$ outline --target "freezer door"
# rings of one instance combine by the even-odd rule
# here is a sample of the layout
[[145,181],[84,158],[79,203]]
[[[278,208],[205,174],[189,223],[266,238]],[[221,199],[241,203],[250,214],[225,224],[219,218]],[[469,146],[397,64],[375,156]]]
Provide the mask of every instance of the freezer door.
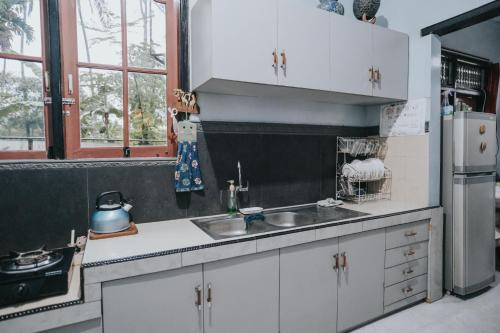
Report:
[[490,172],[496,170],[496,118],[494,114],[490,114],[475,112],[456,112],[454,116],[453,137],[454,135],[454,171],[458,173],[483,172]]
[[454,180],[454,197],[453,201],[454,211],[454,224],[453,228],[454,240],[454,252],[453,269],[454,291],[458,294],[465,295],[482,289],[494,280],[495,266],[495,174],[473,176],[455,175]]

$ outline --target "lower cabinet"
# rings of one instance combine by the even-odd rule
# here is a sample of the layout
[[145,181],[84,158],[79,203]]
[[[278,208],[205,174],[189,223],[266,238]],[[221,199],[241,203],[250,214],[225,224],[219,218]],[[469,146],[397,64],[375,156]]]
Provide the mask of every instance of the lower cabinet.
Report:
[[337,330],[340,332],[354,327],[383,315],[384,307],[384,279],[385,271],[384,267],[385,249],[385,230],[383,229],[342,237],[339,239],[339,253],[341,261],[341,267],[339,271],[338,308],[338,321]]
[[413,236],[419,224],[406,226],[412,230],[397,228],[388,229],[386,244],[386,228],[301,245],[162,272],[102,283],[103,329],[105,333],[149,332],[218,333],[302,333],[306,332],[327,333],[347,331],[374,319],[386,313],[424,298],[427,282],[426,241],[386,250],[392,244],[407,244],[395,241],[395,232]]
[[197,265],[180,269],[151,274],[103,283],[102,291],[103,303],[103,327],[105,333],[133,333],[137,332],[160,333],[170,332],[199,333],[203,332],[203,308],[196,306],[197,296],[197,287],[202,288],[203,284],[202,275],[202,265]]
[[384,280],[385,230],[383,229],[287,248],[280,251],[280,333],[298,333],[309,332],[328,333],[348,330],[384,314]]
[[[205,320],[205,333],[279,333],[279,250],[267,252],[204,264],[205,302],[204,306]],[[171,332],[189,332],[179,330]]]
[[338,260],[338,239],[331,239],[282,249],[280,253],[280,333],[302,333],[306,332],[323,333],[329,333],[336,332],[337,326],[337,280],[338,268],[336,264]]

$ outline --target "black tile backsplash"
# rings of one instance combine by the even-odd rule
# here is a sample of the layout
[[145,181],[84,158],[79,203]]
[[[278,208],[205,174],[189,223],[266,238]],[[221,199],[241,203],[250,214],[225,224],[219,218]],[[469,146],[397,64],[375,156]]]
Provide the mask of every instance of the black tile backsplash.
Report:
[[134,220],[138,223],[223,213],[226,205],[220,201],[220,191],[228,188],[227,179],[238,180],[237,161],[241,161],[244,186],[249,180],[250,192],[240,194],[240,199],[244,206],[256,206],[271,207],[309,203],[335,194],[335,156],[337,135],[360,136],[377,134],[378,127],[357,127],[212,122],[203,122],[199,137],[200,162],[206,189],[200,192],[176,193],[174,187],[174,164],[170,161],[150,161],[128,160],[120,162],[78,161],[0,164],[0,255],[12,250],[27,250],[45,244],[51,248],[63,246],[68,243],[71,229],[75,229],[78,236],[85,234],[95,205],[95,198],[99,193],[110,190],[120,190],[127,199],[132,199]]

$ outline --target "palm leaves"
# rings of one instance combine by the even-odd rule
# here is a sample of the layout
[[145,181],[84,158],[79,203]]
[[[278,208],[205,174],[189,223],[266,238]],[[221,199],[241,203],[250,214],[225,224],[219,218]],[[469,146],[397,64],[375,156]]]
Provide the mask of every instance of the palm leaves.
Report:
[[32,27],[28,25],[22,15],[31,13],[33,9],[33,0],[2,0],[0,3],[0,51],[6,51],[10,50],[13,40],[15,35],[21,36],[24,35],[28,43],[32,41],[34,32]]

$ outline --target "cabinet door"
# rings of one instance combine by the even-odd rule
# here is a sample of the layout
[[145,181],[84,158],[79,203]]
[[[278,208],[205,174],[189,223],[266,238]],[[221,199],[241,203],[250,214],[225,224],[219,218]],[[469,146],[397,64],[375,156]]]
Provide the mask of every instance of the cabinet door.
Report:
[[364,23],[350,18],[338,15],[332,15],[331,36],[331,75],[330,82],[331,90],[339,92],[371,96],[373,87],[370,78],[370,70],[372,66],[372,59],[371,24]]
[[152,333],[177,332],[194,333],[203,332],[203,311],[195,305],[197,299],[196,290],[198,286],[202,288],[202,265],[198,265],[175,270],[162,272],[103,283],[103,314],[104,332],[145,332]]
[[408,74],[409,52],[409,43],[408,36],[402,33],[377,26],[372,26],[373,58],[373,63],[374,69],[379,71],[380,75],[380,79],[375,82],[374,86],[373,95],[378,97],[382,97],[406,100],[408,96]]
[[332,239],[288,248],[280,250],[280,333],[302,333],[306,332],[323,333],[331,333],[336,331],[337,319],[337,277],[338,273],[335,269],[335,256],[338,252],[338,239]]
[[231,333],[235,332],[242,333],[277,333],[279,329],[279,256],[277,250],[263,253],[204,264],[205,301],[205,333]]
[[330,37],[331,13],[321,9],[317,8],[318,0],[278,0],[278,21],[279,71],[279,84],[294,87],[329,91],[330,59],[330,50],[329,43]]
[[385,229],[343,237],[339,241],[339,252],[341,256],[345,255],[346,261],[342,264],[346,267],[340,269],[339,279],[338,302],[338,331],[343,331],[373,319],[383,314],[384,270],[385,242]]
[[215,78],[256,83],[271,84],[277,84],[277,68],[273,67],[273,53],[277,48],[277,0],[258,0],[246,1],[224,0],[213,0],[212,10],[213,64],[213,74]]

